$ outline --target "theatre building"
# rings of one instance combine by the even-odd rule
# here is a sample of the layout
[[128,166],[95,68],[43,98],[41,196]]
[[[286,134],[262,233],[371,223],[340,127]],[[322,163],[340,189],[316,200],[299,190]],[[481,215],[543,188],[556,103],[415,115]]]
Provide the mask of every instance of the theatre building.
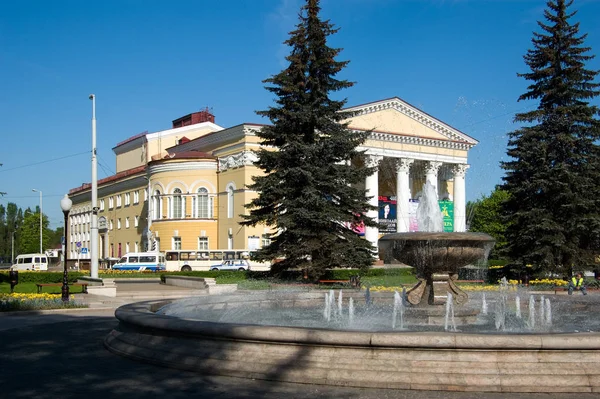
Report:
[[[264,125],[249,123],[223,128],[215,123],[215,118],[207,109],[174,120],[170,129],[152,133],[144,132],[118,143],[113,149],[116,156],[116,174],[98,181],[99,233],[99,257],[101,261],[135,251],[179,249],[203,250],[222,249],[255,249],[268,244],[270,230],[264,226],[248,227],[239,225],[240,215],[248,211],[243,207],[258,194],[247,188],[254,176],[263,172],[253,165],[261,142],[256,134]],[[350,131],[371,131],[369,137],[361,149],[367,152],[366,160],[353,160],[380,166],[364,183],[373,205],[381,209],[368,215],[383,222],[383,232],[375,228],[366,228],[364,238],[376,244],[380,234],[394,231],[403,232],[417,229],[414,214],[420,191],[427,180],[436,187],[447,231],[465,231],[465,177],[468,167],[468,151],[477,144],[476,140],[396,97],[348,108],[355,115],[348,120]],[[82,252],[80,248],[90,248],[91,184],[87,183],[70,190],[73,207],[69,217],[70,259],[90,260],[90,255]]]

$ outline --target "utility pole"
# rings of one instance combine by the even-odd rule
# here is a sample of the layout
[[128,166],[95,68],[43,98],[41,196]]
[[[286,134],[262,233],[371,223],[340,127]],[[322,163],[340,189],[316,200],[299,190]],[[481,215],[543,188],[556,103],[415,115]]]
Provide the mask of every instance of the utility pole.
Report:
[[98,212],[99,210],[97,204],[97,173],[96,134],[95,95],[91,94],[89,98],[92,102],[92,183],[91,192],[92,206],[91,229],[91,235],[90,240],[91,246],[90,250],[91,266],[91,278],[98,278],[98,260],[99,256],[98,245]]

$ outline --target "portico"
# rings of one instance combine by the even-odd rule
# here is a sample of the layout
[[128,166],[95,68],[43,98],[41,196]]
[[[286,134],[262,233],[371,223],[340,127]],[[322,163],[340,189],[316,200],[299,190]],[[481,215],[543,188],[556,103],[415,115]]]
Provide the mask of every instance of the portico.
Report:
[[[384,159],[392,157],[395,168],[396,232],[411,232],[411,205],[415,205],[425,181],[429,181],[436,189],[439,199],[449,200],[453,205],[453,231],[462,232],[466,230],[466,191],[465,178],[468,167],[468,152],[478,141],[427,114],[413,106],[397,98],[393,98],[346,109],[355,116],[348,119],[350,129],[358,131],[371,130],[369,137],[361,149],[367,154],[366,162],[368,166],[379,166]],[[380,189],[379,167],[374,173],[365,179],[365,188],[372,206],[379,207]],[[376,246],[380,233],[377,227],[366,227],[364,237]],[[370,211],[368,215],[377,221],[379,215],[377,211]]]

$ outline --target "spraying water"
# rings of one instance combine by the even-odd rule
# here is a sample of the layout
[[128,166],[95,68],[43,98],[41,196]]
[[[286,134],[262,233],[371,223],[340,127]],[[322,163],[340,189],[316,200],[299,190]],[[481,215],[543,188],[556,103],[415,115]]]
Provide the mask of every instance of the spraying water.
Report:
[[443,218],[438,201],[438,196],[435,187],[427,180],[423,188],[422,195],[416,211],[419,229],[422,232],[443,232]]
[[343,297],[342,290],[339,291],[338,300],[338,315],[341,316],[342,314],[342,301]]
[[454,315],[454,310],[453,299],[452,295],[449,291],[447,295],[446,308],[445,321],[444,328],[446,332],[450,329],[453,331],[457,331],[456,328],[455,320]]
[[506,278],[507,277],[503,277],[500,282],[500,296],[496,304],[495,313],[495,325],[497,330],[505,331],[506,325],[507,308],[508,282]]
[[529,302],[529,325],[530,329],[534,329],[535,327],[535,299],[533,295],[530,295]]
[[349,313],[349,324],[352,325],[354,320],[354,301],[352,297],[350,297],[349,300],[349,305],[348,309]]
[[542,325],[546,324],[545,321],[545,299],[543,295],[541,295],[539,305],[539,313],[540,325]]
[[400,323],[399,328],[404,330],[404,302],[398,291],[395,291],[394,298],[393,309],[393,313],[392,328],[395,329],[397,320],[399,315]]
[[517,295],[515,298],[515,309],[516,307],[515,316],[519,319],[523,318],[522,317],[521,314],[520,297]]
[[328,321],[329,323],[330,319],[331,312],[330,305],[329,294],[327,293],[325,293],[325,300],[323,313],[324,319]]
[[551,303],[549,298],[546,298],[545,302],[546,306],[546,313],[545,311],[546,319],[546,325],[548,326],[552,326],[552,316]]
[[488,305],[486,300],[486,296],[484,292],[482,295],[482,308],[481,312],[483,315],[487,315],[488,313]]
[[335,301],[335,295],[334,290],[330,290],[329,295],[329,303],[330,301],[329,307],[330,311],[330,315],[335,313],[337,309],[336,310]]

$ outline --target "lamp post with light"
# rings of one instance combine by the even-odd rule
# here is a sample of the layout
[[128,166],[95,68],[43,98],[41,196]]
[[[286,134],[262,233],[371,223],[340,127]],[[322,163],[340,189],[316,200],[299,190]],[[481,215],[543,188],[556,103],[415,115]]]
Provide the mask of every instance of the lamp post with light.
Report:
[[69,223],[68,218],[72,205],[72,201],[66,193],[62,200],[61,198],[60,205],[64,215],[64,233],[65,239],[64,260],[63,264],[64,268],[63,274],[62,297],[62,301],[67,302],[69,301],[68,273],[67,262],[68,258],[69,242],[68,229]]
[[40,254],[44,254],[43,249],[43,219],[42,200],[42,190],[32,189],[33,192],[39,192],[40,196]]

